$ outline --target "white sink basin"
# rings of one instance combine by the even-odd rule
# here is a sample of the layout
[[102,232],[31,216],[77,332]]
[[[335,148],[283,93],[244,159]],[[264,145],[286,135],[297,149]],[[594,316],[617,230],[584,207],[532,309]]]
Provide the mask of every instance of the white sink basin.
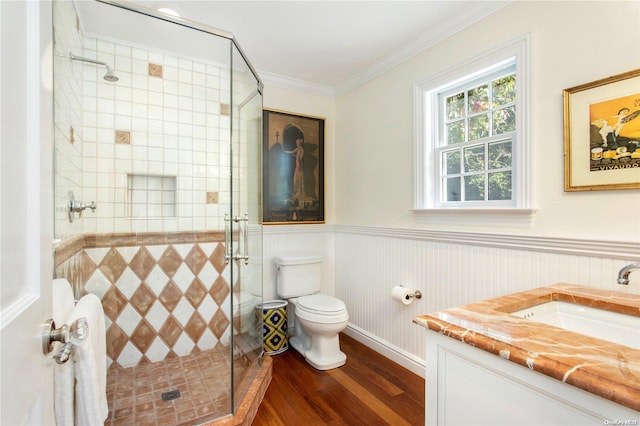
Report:
[[513,315],[541,323],[554,326],[588,336],[620,344],[640,350],[640,317],[623,314],[561,301],[552,301],[546,303],[511,313]]

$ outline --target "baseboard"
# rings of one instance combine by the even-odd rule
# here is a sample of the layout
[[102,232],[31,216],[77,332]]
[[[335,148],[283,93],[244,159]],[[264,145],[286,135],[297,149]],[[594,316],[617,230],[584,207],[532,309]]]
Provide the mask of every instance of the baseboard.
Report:
[[425,364],[424,360],[406,352],[399,348],[386,342],[350,323],[343,332],[354,339],[414,373],[424,378],[425,376]]

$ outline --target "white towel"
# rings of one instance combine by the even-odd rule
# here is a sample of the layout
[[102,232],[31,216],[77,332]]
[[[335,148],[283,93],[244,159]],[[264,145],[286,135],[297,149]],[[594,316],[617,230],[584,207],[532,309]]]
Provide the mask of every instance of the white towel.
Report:
[[[54,406],[57,426],[73,426],[74,420],[74,367],[71,360],[64,364],[60,364],[54,363]],[[74,296],[72,288],[69,282],[63,278],[53,280],[52,291],[52,318],[58,328],[65,324],[67,324],[74,308]],[[54,351],[60,351],[62,347],[61,343],[56,343]]]
[[76,385],[75,395],[76,409],[76,426],[89,426],[102,425],[108,414],[108,407],[106,397],[106,344],[104,312],[99,298],[93,294],[89,294],[82,297],[78,302],[71,316],[71,322],[78,318],[86,318],[88,327],[88,336],[83,346],[73,346],[73,358],[75,363]]

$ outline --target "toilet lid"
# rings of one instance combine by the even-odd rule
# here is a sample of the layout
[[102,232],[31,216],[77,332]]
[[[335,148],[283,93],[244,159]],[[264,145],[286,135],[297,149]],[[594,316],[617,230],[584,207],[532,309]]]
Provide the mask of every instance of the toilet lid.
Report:
[[303,308],[302,309],[309,312],[322,315],[335,315],[346,311],[346,306],[342,300],[326,295],[317,294],[313,295],[305,296],[298,298],[297,305],[297,309]]

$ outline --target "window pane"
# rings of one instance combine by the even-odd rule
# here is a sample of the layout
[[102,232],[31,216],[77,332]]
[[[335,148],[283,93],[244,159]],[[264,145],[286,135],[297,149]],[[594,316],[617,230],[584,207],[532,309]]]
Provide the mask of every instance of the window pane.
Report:
[[445,103],[447,120],[451,120],[460,117],[464,115],[464,93],[460,91],[460,93],[447,97]]
[[447,144],[453,144],[457,143],[464,142],[464,133],[465,131],[464,120],[460,120],[452,123],[447,124]]
[[493,107],[498,107],[506,104],[515,102],[516,98],[515,83],[515,75],[511,75],[497,80],[494,80],[492,84],[493,88]]
[[516,127],[516,121],[515,106],[511,106],[504,108],[494,110],[493,115],[493,131],[494,135],[501,134],[507,132],[515,131]]
[[488,84],[483,85],[475,88],[468,91],[469,112],[470,114],[480,112],[489,109],[489,105]]
[[506,168],[511,168],[512,164],[512,148],[511,141],[506,141],[504,142],[498,142],[490,143],[488,147],[488,157],[489,165],[488,169],[491,170]]
[[484,171],[485,167],[484,148],[484,144],[479,146],[470,147],[464,149],[464,170],[466,173],[471,172]]
[[456,151],[451,151],[443,153],[445,168],[447,175],[460,173],[460,150],[454,150]]
[[465,201],[484,201],[484,174],[478,174],[476,175],[467,176],[464,178],[465,186]]
[[480,138],[489,137],[489,117],[488,113],[480,115],[474,116],[469,118],[469,136],[468,140],[475,140]]
[[510,200],[512,196],[512,175],[510,171],[505,172],[489,173],[489,200]]
[[445,193],[447,197],[447,201],[461,201],[461,186],[460,177],[455,177],[453,178],[447,178],[443,180],[443,187]]

